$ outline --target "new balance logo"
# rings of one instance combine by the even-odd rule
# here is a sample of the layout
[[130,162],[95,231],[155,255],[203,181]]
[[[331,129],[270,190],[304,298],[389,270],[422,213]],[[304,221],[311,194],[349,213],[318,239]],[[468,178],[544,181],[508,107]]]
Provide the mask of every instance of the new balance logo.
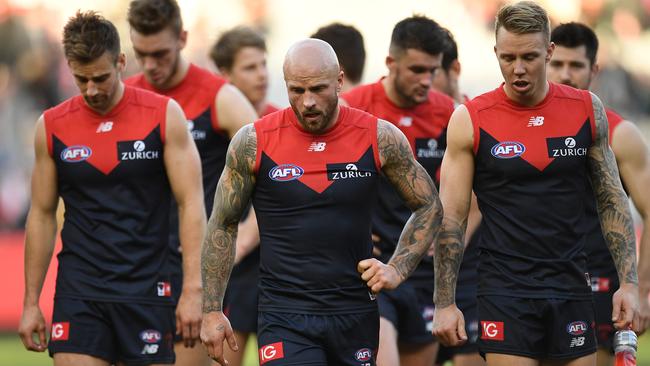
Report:
[[585,337],[573,337],[570,343],[570,348],[579,347],[580,347],[584,346],[585,342]]
[[530,127],[538,127],[543,125],[544,123],[544,117],[542,116],[534,116],[536,117],[531,117],[529,121],[527,126]]
[[325,150],[326,144],[325,142],[312,142],[308,149],[308,152],[321,152]]
[[100,123],[96,131],[96,133],[102,133],[111,131],[113,126],[113,122],[111,121],[108,121]]

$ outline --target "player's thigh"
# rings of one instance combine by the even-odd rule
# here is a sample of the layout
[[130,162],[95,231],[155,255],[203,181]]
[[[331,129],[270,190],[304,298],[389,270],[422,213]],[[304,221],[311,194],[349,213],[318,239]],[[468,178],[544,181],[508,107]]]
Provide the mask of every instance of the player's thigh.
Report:
[[174,364],[175,360],[174,348],[175,312],[174,305],[161,305],[134,303],[115,303],[108,307],[113,327],[117,340],[118,356],[117,360],[127,365],[141,365]]
[[[592,353],[592,354],[569,360],[550,360],[542,362],[541,366],[596,366],[597,363],[596,358],[596,353]],[[610,366],[614,364],[609,364]]]
[[453,366],[485,366],[486,364],[485,360],[482,358],[478,352],[473,353],[463,354],[457,354],[452,358]]
[[[176,342],[174,345],[174,350],[176,357],[175,366],[208,366],[211,364],[211,360],[208,355],[207,351],[203,345],[199,343],[192,347],[185,347],[182,342]],[[225,346],[226,350],[229,347]]]
[[400,365],[419,366],[431,366],[435,362],[439,345],[436,341],[432,343],[428,343],[416,345],[404,345],[400,347]]
[[111,363],[103,359],[88,355],[75,353],[68,353],[63,352],[59,353],[55,353],[53,356],[53,362],[54,366],[107,366],[111,365]]
[[487,366],[539,366],[540,362],[535,359],[523,356],[507,354],[491,353],[486,353],[486,362]]
[[324,342],[321,336],[326,327],[319,318],[312,315],[269,312],[258,312],[258,352],[260,363],[266,366],[293,365],[313,365],[324,366],[328,365],[327,357]]
[[383,317],[380,317],[380,324],[379,347],[377,355],[377,366],[390,366],[399,364],[399,352],[397,342],[398,333],[395,327],[391,321]]
[[[54,302],[52,325],[48,347],[49,352],[57,364],[64,365],[64,361],[56,361],[61,359],[76,361],[76,356],[88,356],[88,360],[95,358],[111,363],[117,360],[119,356],[115,342],[115,335],[111,320],[104,308],[106,304],[92,301],[77,299],[57,298]],[[64,356],[56,356],[61,353]]]
[[241,366],[245,355],[246,346],[250,335],[249,333],[245,333],[238,331],[234,331],[234,336],[238,346],[238,351],[234,351],[230,349],[230,347],[224,344],[224,357],[228,362],[230,366]]
[[608,350],[602,348],[598,348],[596,355],[597,361],[597,366],[610,366],[614,365],[614,355]]

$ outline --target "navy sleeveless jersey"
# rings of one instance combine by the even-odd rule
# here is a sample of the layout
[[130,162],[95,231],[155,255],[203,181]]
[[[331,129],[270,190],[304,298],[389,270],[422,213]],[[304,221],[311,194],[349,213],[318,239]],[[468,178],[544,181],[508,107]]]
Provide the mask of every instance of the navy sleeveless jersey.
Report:
[[[588,236],[586,251],[588,260],[587,265],[591,279],[592,291],[597,292],[607,292],[618,287],[618,277],[615,265],[610,252],[603,235],[599,220],[596,203],[591,185],[589,185],[586,190],[587,216],[588,220],[586,220]],[[624,119],[615,112],[608,109],[606,113],[608,121],[610,145],[615,130]]]
[[591,97],[588,91],[577,90],[567,86],[549,83],[548,95],[535,107],[524,107],[513,102],[506,96],[502,86],[466,103],[474,128],[474,147],[475,159],[474,188],[483,217],[480,239],[479,295],[499,295],[536,298],[590,299],[590,292],[586,272],[585,243],[587,236],[582,223],[585,219],[586,205],[584,197],[589,178],[587,153],[594,140],[595,126]]
[[255,127],[257,137],[256,186],[253,197],[260,233],[260,279],[259,310],[312,314],[342,314],[376,310],[376,305],[357,269],[358,261],[371,257],[371,211],[375,200],[380,163],[377,146],[377,118],[366,113],[352,108],[340,107],[339,117],[333,128],[323,135],[312,135],[301,128],[292,109],[288,108],[269,115],[256,122]]
[[58,190],[65,206],[64,224],[61,234],[63,245],[58,257],[59,264],[56,285],[56,297],[61,297],[120,302],[171,303],[171,293],[166,264],[169,252],[168,242],[169,226],[170,188],[163,160],[165,132],[166,110],[169,99],[146,91],[126,86],[121,101],[106,115],[100,115],[88,108],[81,96],[74,97],[44,113],[45,126],[49,151],[56,165]]
[[[230,140],[227,133],[219,128],[215,106],[216,96],[221,88],[227,81],[209,71],[194,65],[190,64],[187,74],[180,84],[171,89],[162,91],[156,89],[147,82],[143,74],[138,74],[126,80],[126,84],[158,93],[170,97],[180,104],[188,120],[188,127],[199,152],[202,165],[204,200],[207,215],[209,216],[212,210],[216,186],[225,164],[226,151]],[[181,274],[182,264],[179,246],[178,209],[173,198],[170,219],[170,246],[172,247],[171,268],[177,275]]]
[[[381,81],[358,87],[342,95],[343,99],[352,107],[360,109],[380,118],[392,123],[404,133],[408,140],[416,158],[437,184],[439,180],[440,167],[446,146],[446,133],[448,121],[454,109],[454,103],[452,99],[441,93],[434,91],[430,91],[428,100],[411,108],[399,108],[388,98]],[[378,204],[373,216],[373,232],[381,238],[381,242],[375,244],[382,253],[379,259],[386,263],[393,254],[397,246],[402,229],[411,215],[411,211],[404,203],[387,179],[383,178],[380,180]],[[432,288],[434,280],[432,256],[425,256],[416,269],[406,281],[415,285]]]

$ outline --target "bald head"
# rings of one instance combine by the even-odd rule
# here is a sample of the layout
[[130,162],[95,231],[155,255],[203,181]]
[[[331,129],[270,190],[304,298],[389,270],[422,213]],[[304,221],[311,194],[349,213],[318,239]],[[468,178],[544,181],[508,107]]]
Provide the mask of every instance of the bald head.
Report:
[[286,55],[283,68],[285,80],[293,78],[318,77],[337,77],[340,71],[336,53],[328,43],[318,39],[305,39],[294,44],[289,50]]

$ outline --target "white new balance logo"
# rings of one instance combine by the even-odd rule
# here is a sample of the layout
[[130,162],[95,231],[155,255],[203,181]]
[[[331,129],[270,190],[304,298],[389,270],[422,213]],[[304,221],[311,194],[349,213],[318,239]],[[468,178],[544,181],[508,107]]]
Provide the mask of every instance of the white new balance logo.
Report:
[[308,152],[321,152],[325,150],[326,144],[325,142],[312,142],[308,149]]
[[101,122],[96,131],[96,133],[101,133],[108,132],[112,130],[113,122],[111,121],[107,121],[105,122]]
[[534,117],[531,117],[529,121],[527,126],[530,127],[535,127],[542,126],[544,123],[544,117],[542,116],[538,116]]

